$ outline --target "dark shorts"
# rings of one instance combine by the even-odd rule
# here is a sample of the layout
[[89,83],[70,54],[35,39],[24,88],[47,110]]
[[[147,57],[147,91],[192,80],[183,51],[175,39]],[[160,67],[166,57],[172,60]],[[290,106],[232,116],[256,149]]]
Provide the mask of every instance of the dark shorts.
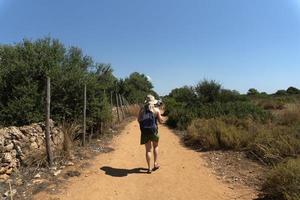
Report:
[[159,138],[158,131],[155,133],[143,133],[142,131],[141,136],[140,144],[142,145],[145,144],[149,141],[151,141],[158,142],[159,140]]

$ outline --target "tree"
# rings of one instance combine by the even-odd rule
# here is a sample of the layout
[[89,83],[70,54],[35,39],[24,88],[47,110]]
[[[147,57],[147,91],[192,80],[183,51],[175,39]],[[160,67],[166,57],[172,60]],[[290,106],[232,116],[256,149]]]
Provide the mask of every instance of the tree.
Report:
[[185,103],[187,104],[194,101],[196,99],[196,95],[192,87],[185,86],[183,87],[174,89],[170,92],[169,97],[173,98],[178,102]]
[[226,102],[241,101],[245,100],[240,94],[238,91],[234,90],[225,89],[221,89],[221,91],[219,97],[219,101],[222,102]]
[[118,89],[120,93],[125,95],[125,96],[130,102],[135,103],[143,103],[147,94],[152,94],[156,96],[159,96],[152,90],[153,86],[146,76],[146,75],[138,73],[139,72],[135,72],[129,75],[129,77],[119,81],[118,85]]
[[258,90],[254,88],[250,88],[247,93],[248,96],[255,96],[259,95],[259,94]]
[[275,95],[280,96],[287,95],[287,91],[285,90],[279,90],[277,91],[276,91]]
[[219,96],[221,92],[221,85],[215,81],[214,80],[208,81],[209,80],[204,80],[200,82],[194,88],[198,98],[201,102],[206,103],[211,103],[218,100]]
[[300,94],[300,93],[299,89],[298,89],[294,87],[290,87],[287,89],[287,93],[290,94]]

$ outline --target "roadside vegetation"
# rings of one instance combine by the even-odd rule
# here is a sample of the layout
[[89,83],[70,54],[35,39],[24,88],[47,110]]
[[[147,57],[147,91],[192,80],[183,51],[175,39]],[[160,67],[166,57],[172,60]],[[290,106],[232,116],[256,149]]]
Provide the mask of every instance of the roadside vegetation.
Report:
[[[51,118],[54,122],[56,127],[60,127],[64,134],[64,140],[63,149],[54,149],[55,158],[63,154],[68,158],[72,157],[74,146],[80,146],[83,132],[84,85],[86,85],[87,91],[86,130],[86,139],[90,141],[92,137],[97,138],[102,136],[106,133],[113,133],[112,129],[119,117],[117,117],[116,106],[120,106],[120,98],[118,104],[116,98],[122,96],[126,102],[126,112],[127,116],[136,115],[138,108],[138,104],[143,102],[146,95],[150,93],[156,96],[158,96],[153,90],[153,85],[144,74],[134,72],[124,79],[120,79],[113,75],[112,65],[103,63],[97,63],[93,61],[92,57],[85,55],[81,49],[77,47],[67,47],[58,40],[50,38],[43,38],[34,41],[26,39],[18,43],[9,45],[0,44],[0,128],[11,126],[20,126],[29,125],[33,123],[43,122],[45,119],[46,78],[50,76],[51,82]],[[0,144],[0,160],[2,159],[5,145],[1,139]],[[34,156],[35,163],[39,162],[47,156],[43,154],[41,158]]]
[[235,91],[224,89],[218,82],[205,80],[194,86],[187,86],[172,90],[168,96],[164,97],[165,107],[165,113],[168,117],[167,124],[172,127],[185,131],[183,139],[186,145],[200,147],[203,151],[216,150],[227,150],[242,151],[246,152],[249,158],[255,159],[263,164],[273,168],[265,181],[262,191],[264,198],[293,200],[299,199],[300,191],[300,183],[297,173],[300,169],[299,157],[300,153],[300,92],[296,87],[291,87],[286,90],[280,90],[271,95],[259,92],[255,89],[251,87],[246,95],[242,95]]
[[98,63],[94,62],[91,56],[85,55],[81,49],[77,47],[65,47],[59,40],[48,38],[44,38],[33,41],[25,39],[19,43],[8,45],[0,45],[0,126],[6,126],[15,125],[19,126],[42,121],[44,121],[46,76],[51,77],[51,118],[57,123],[82,121],[83,109],[83,95],[84,85],[87,84],[87,121],[90,128],[99,129],[101,123],[108,123],[112,121],[112,117],[111,106],[116,105],[115,98],[115,94],[117,93],[125,97],[130,104],[137,104],[143,102],[145,96],[149,93],[157,95],[153,90],[153,85],[144,74],[135,72],[123,79],[119,79],[113,75],[113,70],[111,64]]

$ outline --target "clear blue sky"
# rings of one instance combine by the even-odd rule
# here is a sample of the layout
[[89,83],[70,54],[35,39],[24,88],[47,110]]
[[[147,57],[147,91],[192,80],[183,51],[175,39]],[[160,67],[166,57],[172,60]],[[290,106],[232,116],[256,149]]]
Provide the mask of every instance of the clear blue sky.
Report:
[[255,87],[261,91],[272,92],[292,85],[300,88],[300,0],[85,0],[0,0],[0,44],[10,44],[18,42],[25,38],[34,39],[47,36],[59,39],[68,46],[73,45],[81,47],[85,53],[93,57],[95,61],[100,62],[111,63],[117,77],[124,77],[135,71],[141,72],[151,77],[156,90],[161,94],[167,94],[171,89],[185,85],[193,85],[204,78],[217,80],[226,88],[237,90],[244,93],[251,87]]

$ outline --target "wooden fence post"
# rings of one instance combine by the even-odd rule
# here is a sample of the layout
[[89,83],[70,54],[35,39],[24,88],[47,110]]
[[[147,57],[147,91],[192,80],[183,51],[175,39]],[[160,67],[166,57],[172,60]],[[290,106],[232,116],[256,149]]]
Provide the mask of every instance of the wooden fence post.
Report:
[[121,97],[121,96],[119,93],[118,96],[120,104],[121,112],[124,120],[125,116],[126,118],[125,114],[123,104]]
[[129,109],[125,99],[123,95],[121,96],[122,100],[122,101],[125,107],[126,112],[128,113]]
[[85,143],[86,131],[86,83],[84,86],[84,101],[83,116],[83,139],[82,137],[83,141],[83,146],[85,146],[86,142]]
[[117,107],[116,105],[117,110],[118,120],[118,122],[122,121],[120,120],[119,107],[118,95],[116,92],[116,101]]
[[49,166],[52,167],[53,163],[53,155],[50,142],[50,101],[51,97],[50,90],[50,77],[47,77],[46,94],[46,111],[45,132],[46,148],[48,160]]

